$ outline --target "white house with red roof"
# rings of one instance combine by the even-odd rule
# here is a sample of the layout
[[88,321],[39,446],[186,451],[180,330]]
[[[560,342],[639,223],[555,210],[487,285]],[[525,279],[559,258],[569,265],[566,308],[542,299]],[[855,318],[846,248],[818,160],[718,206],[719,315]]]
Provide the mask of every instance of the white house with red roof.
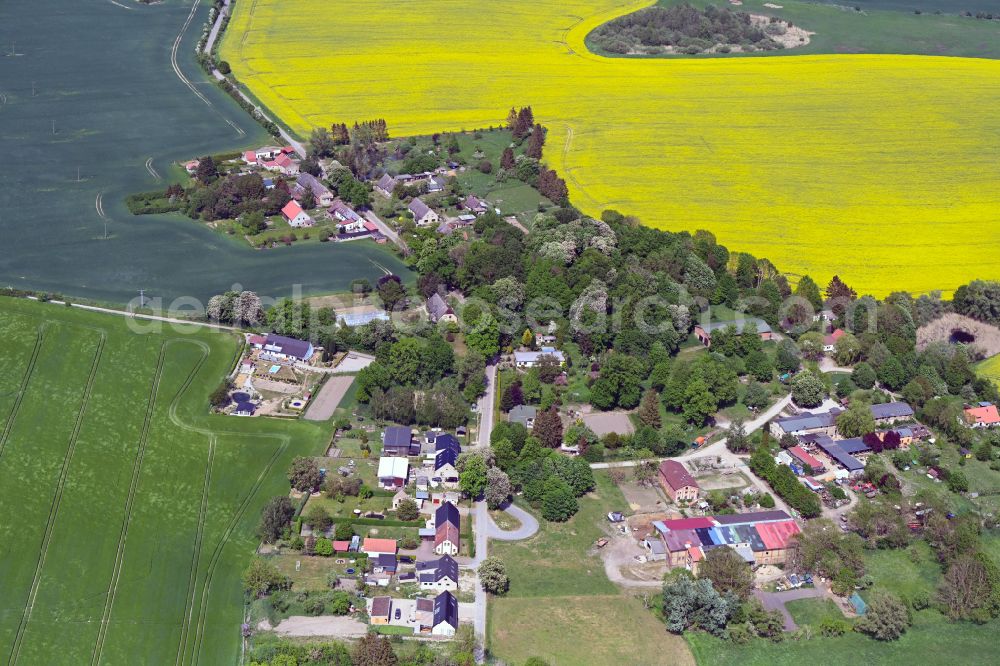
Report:
[[830,353],[835,351],[836,342],[843,337],[847,333],[842,329],[838,328],[830,334],[825,336],[823,342],[824,346],[823,348],[824,352]]
[[1000,414],[996,405],[989,402],[981,402],[972,407],[968,407],[964,409],[966,421],[972,428],[985,428],[994,427],[1000,424]]
[[291,227],[299,228],[302,227],[309,227],[314,225],[314,221],[302,208],[297,201],[291,200],[284,206],[281,212],[283,216]]

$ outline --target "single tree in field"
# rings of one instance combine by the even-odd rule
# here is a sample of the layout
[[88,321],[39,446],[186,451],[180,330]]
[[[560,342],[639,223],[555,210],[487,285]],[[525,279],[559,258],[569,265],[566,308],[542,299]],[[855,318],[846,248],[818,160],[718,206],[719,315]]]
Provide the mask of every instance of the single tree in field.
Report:
[[659,405],[660,401],[658,392],[652,389],[648,389],[644,394],[638,410],[638,418],[644,424],[659,430],[661,424],[661,418],[659,410]]
[[511,170],[515,168],[515,157],[513,151],[510,147],[506,147],[503,152],[501,158],[501,168],[507,170]]
[[516,109],[512,106],[507,116],[506,123],[507,129],[513,130],[517,122],[518,118],[518,113]]
[[386,310],[391,312],[406,296],[406,291],[401,282],[401,279],[397,275],[390,274],[380,277],[377,283],[376,291]]
[[218,171],[217,166],[212,156],[205,156],[199,160],[199,164],[195,174],[198,181],[207,184],[213,182],[218,176]]
[[738,453],[744,453],[750,451],[751,447],[751,442],[749,436],[747,435],[743,419],[739,418],[734,418],[726,432],[726,445],[729,450]]
[[255,598],[259,598],[264,596],[274,589],[281,587],[286,584],[287,580],[275,567],[266,560],[260,557],[253,557],[249,565],[242,575],[244,590]]
[[898,640],[911,624],[911,620],[908,608],[899,598],[888,592],[875,592],[867,608],[865,615],[855,625],[857,630],[867,634],[878,640],[885,641]]

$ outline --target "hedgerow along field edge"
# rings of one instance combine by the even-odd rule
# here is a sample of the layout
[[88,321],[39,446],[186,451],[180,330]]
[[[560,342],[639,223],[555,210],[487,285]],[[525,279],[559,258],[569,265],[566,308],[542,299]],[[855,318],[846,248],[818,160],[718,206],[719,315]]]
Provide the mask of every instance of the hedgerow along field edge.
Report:
[[791,275],[808,273],[822,283],[838,273],[860,292],[882,295],[896,289],[949,291],[970,278],[995,276],[1000,244],[970,242],[970,238],[994,238],[1000,231],[1000,93],[1000,62],[975,59],[879,55],[828,55],[711,59],[629,59],[600,57],[587,51],[583,37],[604,21],[648,4],[598,0],[576,0],[566,3],[438,1],[429,6],[379,0],[369,3],[258,0],[238,3],[220,54],[255,95],[301,134],[334,122],[384,116],[395,136],[499,125],[511,105],[532,104],[537,118],[550,129],[544,159],[567,179],[573,201],[591,215],[610,207],[638,216],[645,225],[673,229],[710,229],[728,246],[766,257]]
[[322,427],[314,424],[208,416],[207,396],[231,367],[239,347],[234,335],[211,332],[135,334],[129,331],[123,318],[0,298],[0,328],[8,342],[0,351],[0,362],[7,371],[0,382],[0,505],[8,519],[0,527],[0,583],[5,592],[0,618],[0,657],[7,663],[143,663],[214,664],[237,662],[242,614],[241,572],[258,542],[253,533],[261,506],[270,497],[288,490],[282,473],[294,455],[317,453],[323,443]]

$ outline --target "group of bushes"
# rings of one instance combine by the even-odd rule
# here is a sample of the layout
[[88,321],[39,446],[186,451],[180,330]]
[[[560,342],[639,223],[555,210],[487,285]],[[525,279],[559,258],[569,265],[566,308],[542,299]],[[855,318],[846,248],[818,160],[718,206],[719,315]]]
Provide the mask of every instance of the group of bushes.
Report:
[[589,38],[598,49],[617,54],[638,53],[663,53],[665,47],[688,54],[700,53],[721,45],[738,45],[747,50],[775,50],[783,47],[771,38],[768,33],[783,34],[786,23],[776,20],[762,28],[754,23],[748,13],[710,6],[702,10],[686,4],[669,7],[654,6],[615,19],[599,27],[590,34]]
[[789,506],[797,511],[805,518],[812,518],[819,515],[822,507],[817,495],[800,483],[792,470],[788,466],[776,464],[769,449],[765,446],[759,446],[751,457],[749,464],[752,471],[770,484],[772,488]]

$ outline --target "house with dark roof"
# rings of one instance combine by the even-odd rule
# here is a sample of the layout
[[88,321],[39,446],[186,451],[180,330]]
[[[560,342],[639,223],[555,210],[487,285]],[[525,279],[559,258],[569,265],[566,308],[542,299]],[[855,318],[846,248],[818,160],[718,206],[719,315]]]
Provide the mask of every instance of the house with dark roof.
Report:
[[459,623],[458,606],[458,602],[455,596],[449,591],[444,591],[435,597],[434,603],[433,622],[431,634],[441,636],[454,636],[458,628]]
[[251,342],[255,347],[261,350],[259,357],[264,360],[276,360],[281,361],[296,360],[305,361],[312,357],[314,349],[310,342],[270,333],[261,341],[255,338]]
[[770,429],[771,435],[778,439],[787,434],[798,436],[822,434],[833,437],[836,433],[836,419],[843,410],[834,408],[827,412],[805,412],[792,416],[776,419],[771,422]]
[[480,215],[488,211],[486,204],[474,195],[469,195],[462,203],[463,207],[475,215]]
[[418,197],[415,197],[408,206],[408,209],[412,215],[417,226],[427,226],[439,224],[440,219],[437,213],[432,209]]
[[459,474],[455,466],[457,461],[457,454],[453,448],[443,448],[435,452],[434,465],[434,472],[429,479],[433,487],[443,486],[452,488],[457,486],[459,482]]
[[372,562],[373,569],[373,573],[379,574],[377,573],[395,574],[397,570],[398,562],[396,554],[384,553],[380,553],[374,558],[374,562]]
[[698,497],[700,489],[697,482],[680,462],[673,460],[666,460],[659,465],[659,477],[666,493],[675,503],[695,501]]
[[375,184],[374,189],[379,193],[386,197],[391,197],[397,183],[397,179],[387,173],[381,176]]
[[427,184],[427,189],[428,193],[442,192],[445,189],[447,182],[445,178],[439,175],[434,175],[429,178]]
[[742,332],[746,326],[755,328],[761,339],[765,341],[773,339],[773,332],[771,328],[765,321],[755,318],[748,318],[739,320],[714,322],[699,324],[694,327],[694,333],[697,338],[703,345],[707,347],[711,345],[711,337],[713,333],[727,328],[731,326],[735,327],[738,332]]
[[375,597],[371,600],[371,607],[368,612],[371,625],[388,625],[392,610],[392,598],[387,596]]
[[515,423],[520,423],[530,430],[533,428],[534,421],[537,415],[537,408],[529,405],[517,405],[508,412],[508,421]]
[[833,460],[850,475],[860,474],[864,469],[864,464],[842,447],[843,442],[847,442],[850,447],[850,440],[842,440],[836,442],[826,437],[825,439],[817,441],[817,445]]
[[460,514],[456,505],[450,502],[444,502],[435,510],[434,526],[435,530],[434,543],[434,552],[439,555],[458,555],[460,548]]
[[403,457],[420,455],[420,443],[414,439],[410,428],[403,426],[391,426],[386,428],[383,434],[383,450],[382,455],[388,457]]
[[306,191],[311,191],[317,204],[324,207],[332,205],[335,197],[332,192],[315,177],[311,174],[303,172],[298,175],[292,193],[295,198],[300,200]]
[[440,294],[435,293],[427,300],[426,307],[429,319],[433,323],[438,323],[442,321],[453,323],[457,323],[457,317],[454,311]]
[[438,591],[447,590],[454,591],[458,589],[459,573],[458,563],[450,556],[446,554],[435,560],[419,562],[416,564],[417,576],[421,590],[433,590]]
[[870,409],[877,425],[883,425],[892,423],[902,420],[911,419],[915,416],[912,408],[908,403],[901,401],[882,404],[872,405]]

